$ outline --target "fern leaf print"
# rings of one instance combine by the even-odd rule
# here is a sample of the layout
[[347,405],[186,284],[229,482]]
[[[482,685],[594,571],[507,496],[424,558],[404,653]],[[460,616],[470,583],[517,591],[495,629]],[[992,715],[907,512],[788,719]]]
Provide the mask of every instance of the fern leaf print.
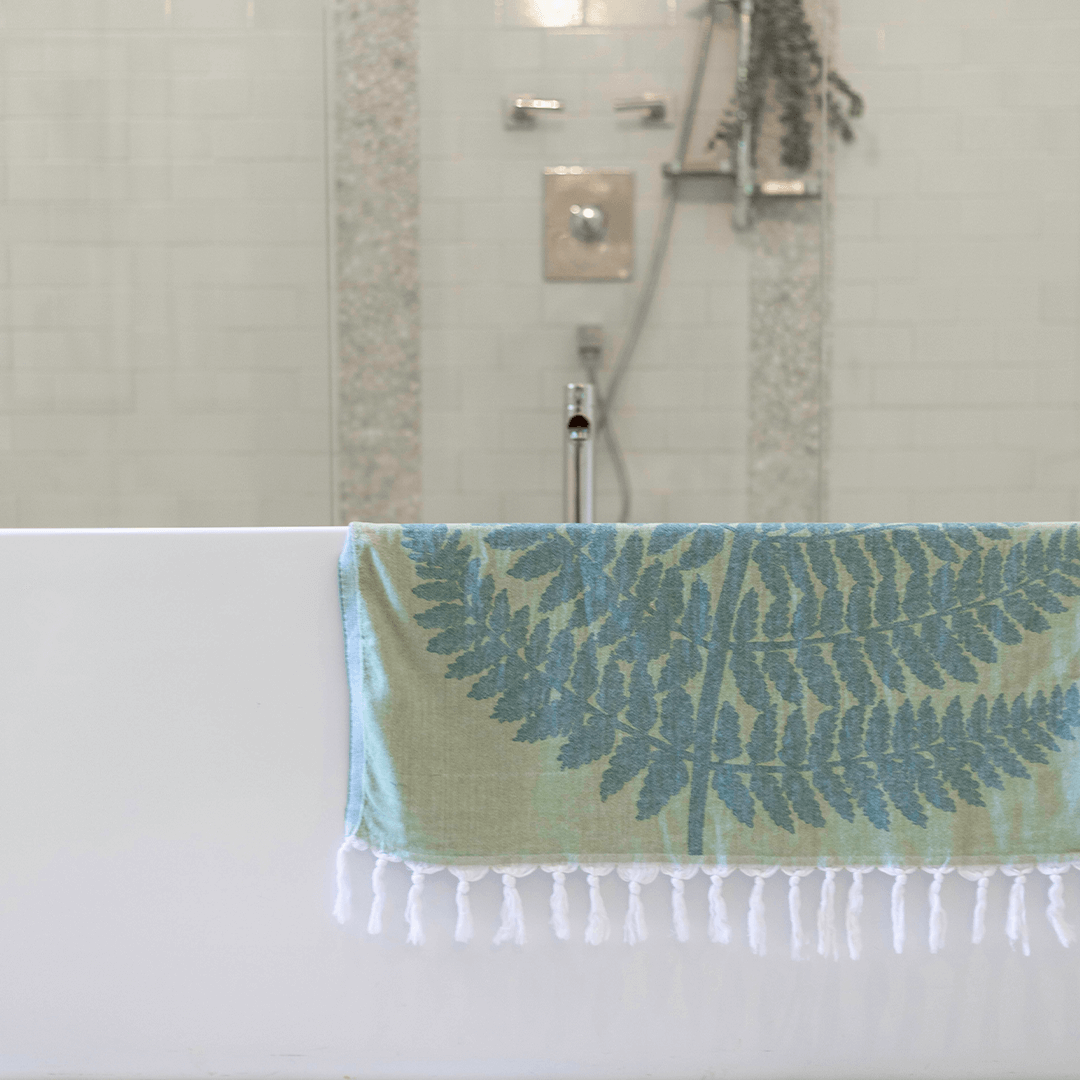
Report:
[[[720,812],[733,828],[752,830],[763,821],[787,834],[825,829],[831,821],[863,823],[885,835],[903,825],[926,831],[962,807],[982,808],[1008,784],[1030,784],[1080,728],[1079,673],[1049,630],[1072,619],[1080,585],[1080,542],[1076,526],[942,525],[743,525],[402,527],[402,540],[416,573],[413,595],[424,604],[412,618],[427,636],[427,651],[445,659],[445,679],[456,681],[523,745],[554,741],[561,770],[595,769],[595,800],[624,803],[638,822],[652,819],[674,804],[685,809],[685,852],[692,859],[708,855],[706,816]],[[1050,673],[1042,682],[1016,679],[1035,669]],[[502,577],[486,552],[503,559]]]

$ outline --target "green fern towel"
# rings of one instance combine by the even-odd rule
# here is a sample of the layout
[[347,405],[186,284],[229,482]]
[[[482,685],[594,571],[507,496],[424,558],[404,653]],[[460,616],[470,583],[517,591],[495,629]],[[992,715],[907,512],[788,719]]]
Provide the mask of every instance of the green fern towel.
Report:
[[1069,861],[1080,852],[1080,687],[1080,541],[1076,525],[353,525],[341,558],[341,588],[352,704],[352,746],[346,834],[394,858],[444,865],[635,863],[832,867],[960,866]]

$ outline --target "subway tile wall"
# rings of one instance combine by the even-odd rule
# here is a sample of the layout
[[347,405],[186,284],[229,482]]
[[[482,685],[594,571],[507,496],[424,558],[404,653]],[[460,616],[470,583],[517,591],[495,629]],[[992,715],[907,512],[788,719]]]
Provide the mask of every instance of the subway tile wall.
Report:
[[321,0],[0,0],[0,62],[4,81],[0,112],[0,526],[180,526],[318,524],[332,521],[326,213],[324,26]]
[[[644,127],[639,116],[613,112],[614,99],[641,91],[667,92],[683,102],[698,30],[697,3],[680,0],[673,24],[553,30],[499,25],[494,0],[420,0],[423,511],[426,521],[548,521],[561,519],[563,385],[584,378],[574,344],[578,324],[602,323],[609,341],[607,369],[624,332],[648,256],[661,195],[660,163],[672,158],[678,129]],[[634,484],[633,521],[737,520],[746,514],[748,248],[730,229],[730,206],[707,181],[685,187],[658,296],[616,407],[616,424]],[[636,181],[635,282],[545,282],[542,275],[542,169],[561,165],[632,167]],[[717,118],[730,90],[735,37],[730,18],[716,36],[701,115],[706,126]],[[505,131],[499,109],[503,97],[524,92],[564,99],[565,113],[541,119],[532,131]],[[619,508],[608,454],[600,449],[597,470],[597,520],[616,520]],[[692,147],[703,150],[701,131]]]
[[836,37],[840,68],[865,95],[868,107],[855,145],[838,149],[835,159],[834,321],[833,410],[829,516],[835,520],[1077,520],[1080,508],[1080,4],[1067,0],[838,0]]

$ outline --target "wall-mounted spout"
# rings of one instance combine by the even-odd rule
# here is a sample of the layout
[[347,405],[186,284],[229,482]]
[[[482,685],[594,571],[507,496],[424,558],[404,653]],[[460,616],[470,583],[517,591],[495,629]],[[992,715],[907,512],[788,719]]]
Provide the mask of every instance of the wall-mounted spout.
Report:
[[593,520],[593,497],[594,393],[592,384],[571,383],[566,386],[564,497],[564,517],[567,522],[592,524]]

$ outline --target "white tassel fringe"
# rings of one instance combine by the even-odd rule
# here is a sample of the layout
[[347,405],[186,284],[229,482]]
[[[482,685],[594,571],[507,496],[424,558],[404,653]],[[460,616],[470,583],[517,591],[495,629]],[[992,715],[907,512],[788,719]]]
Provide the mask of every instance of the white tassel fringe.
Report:
[[460,943],[467,943],[473,938],[474,928],[469,897],[470,885],[482,879],[488,873],[488,866],[454,866],[448,868],[457,879],[456,898],[457,917],[454,940]]
[[1025,884],[1027,875],[1034,870],[1034,866],[1001,867],[1003,874],[1014,879],[1010,890],[1006,924],[1006,933],[1014,950],[1018,941],[1025,956],[1030,956],[1030,947],[1026,915]]
[[[1011,879],[1005,931],[1013,947],[1030,956],[1025,887],[1029,876],[1037,870],[1049,879],[1046,915],[1061,945],[1066,948],[1077,940],[1077,932],[1066,919],[1064,875],[1080,862],[1045,863],[1023,866],[922,867],[933,878],[929,888],[929,950],[934,955],[945,945],[946,914],[941,895],[944,875],[956,869],[964,879],[977,884],[972,923],[972,942],[978,945],[985,935],[990,877],[998,870]],[[586,864],[579,868],[588,876],[590,904],[584,940],[596,946],[610,938],[611,925],[601,892],[601,878],[615,870],[628,887],[628,902],[622,937],[628,945],[646,941],[648,934],[640,889],[662,874],[670,878],[673,935],[678,942],[688,942],[691,933],[684,884],[698,872],[698,864]],[[405,861],[412,877],[405,908],[408,944],[423,944],[422,898],[426,875],[448,868],[457,879],[455,942],[469,942],[474,934],[469,888],[491,869],[502,876],[503,900],[495,943],[526,943],[524,912],[516,881],[538,869],[534,865],[448,867]],[[814,867],[747,866],[738,868],[714,865],[699,867],[711,881],[708,893],[708,937],[711,942],[729,944],[732,936],[722,882],[737,869],[753,879],[747,918],[749,946],[756,955],[766,955],[764,881],[782,869],[787,877],[792,959],[802,959],[808,944],[802,917],[801,879],[815,872]],[[837,868],[824,868],[817,917],[818,954],[838,958],[838,932],[836,922]],[[874,866],[847,866],[852,878],[848,891],[845,917],[848,951],[853,960],[861,957],[863,941],[860,923],[864,899],[864,877]],[[339,923],[347,922],[352,915],[352,891],[348,861],[349,852],[368,848],[362,839],[347,837],[336,852],[336,896],[333,913]],[[550,923],[557,939],[566,940],[570,937],[566,877],[579,867],[570,863],[541,866],[553,878]],[[908,878],[918,867],[877,867],[893,878],[891,893],[892,945],[899,955],[905,943],[905,893]],[[370,934],[381,934],[386,900],[386,865],[403,860],[386,852],[372,851],[375,861],[372,873],[372,900],[367,929]]]
[[952,872],[953,867],[942,866],[937,868],[923,867],[925,872],[934,876],[929,889],[930,915],[929,920],[929,947],[931,954],[937,954],[944,946],[947,920],[944,908],[940,897],[944,874]]
[[703,866],[702,870],[710,879],[710,887],[708,893],[708,907],[709,911],[708,936],[710,942],[727,945],[731,940],[731,932],[726,905],[722,891],[723,880],[735,871],[733,867],[713,866]]
[[838,959],[838,950],[835,911],[835,902],[836,886],[835,881],[836,869],[827,867],[824,871],[824,878],[822,883],[818,916],[818,954],[824,957]]
[[883,872],[895,878],[891,892],[891,910],[893,943],[894,951],[898,954],[902,954],[905,942],[905,887],[908,875],[915,872],[917,868],[913,867],[902,868],[888,867],[881,867]]
[[789,877],[788,890],[788,904],[791,929],[791,956],[794,961],[802,958],[802,952],[805,942],[801,913],[800,879],[813,872],[813,868],[791,868],[783,867],[781,871]]
[[385,905],[386,894],[385,885],[385,871],[388,863],[401,861],[396,857],[380,852],[373,852],[377,858],[372,874],[372,900],[367,929],[369,934],[376,935],[382,933],[382,917]]
[[765,880],[777,872],[779,866],[769,867],[740,867],[742,873],[754,878],[754,884],[751,891],[748,914],[748,937],[751,950],[757,955],[762,956],[766,955],[766,928],[763,896]]
[[351,883],[348,872],[347,857],[349,851],[354,850],[361,851],[366,850],[368,846],[366,842],[355,837],[351,836],[345,838],[338,850],[336,857],[336,897],[333,912],[335,918],[341,924],[345,924],[352,916],[352,894]]
[[856,960],[860,958],[862,949],[861,918],[864,897],[863,884],[863,875],[873,870],[873,866],[851,866],[847,867],[852,876],[852,882],[849,888],[845,918],[846,934],[850,958]]
[[511,941],[518,946],[525,945],[526,937],[523,906],[516,885],[516,880],[532,873],[537,867],[529,865],[492,866],[493,873],[502,874],[503,900],[501,911],[501,924],[493,939],[494,944],[499,945]]
[[985,934],[989,878],[995,871],[997,867],[989,866],[958,867],[958,872],[964,880],[977,882],[976,899],[972,921],[972,944],[981,944]]
[[406,940],[408,944],[422,945],[426,942],[422,922],[422,896],[425,875],[437,872],[445,868],[443,866],[407,861],[405,865],[411,870],[411,886],[406,900],[405,919],[409,928]]
[[676,865],[665,865],[660,868],[664,874],[670,877],[671,883],[672,926],[674,937],[682,944],[689,940],[689,925],[685,899],[685,882],[696,875],[699,867],[695,864],[682,866]]
[[586,926],[585,941],[592,945],[599,945],[610,937],[610,923],[603,900],[600,887],[600,878],[613,870],[615,866],[608,864],[593,864],[591,865],[582,865],[581,869],[586,873],[589,886],[590,908]]
[[1070,864],[1038,864],[1038,870],[1049,878],[1047,917],[1063,947],[1068,947],[1076,938],[1075,930],[1065,919],[1064,885],[1062,875],[1068,871]]
[[647,940],[648,934],[644,911],[641,899],[641,886],[652,883],[659,873],[659,866],[652,864],[637,863],[621,865],[617,868],[618,875],[623,881],[628,883],[628,907],[624,926],[623,939],[626,944],[633,945]]
[[570,938],[569,923],[569,901],[565,883],[567,874],[577,869],[575,864],[542,865],[541,869],[552,876],[553,882],[550,904],[550,924],[557,939],[566,941]]

